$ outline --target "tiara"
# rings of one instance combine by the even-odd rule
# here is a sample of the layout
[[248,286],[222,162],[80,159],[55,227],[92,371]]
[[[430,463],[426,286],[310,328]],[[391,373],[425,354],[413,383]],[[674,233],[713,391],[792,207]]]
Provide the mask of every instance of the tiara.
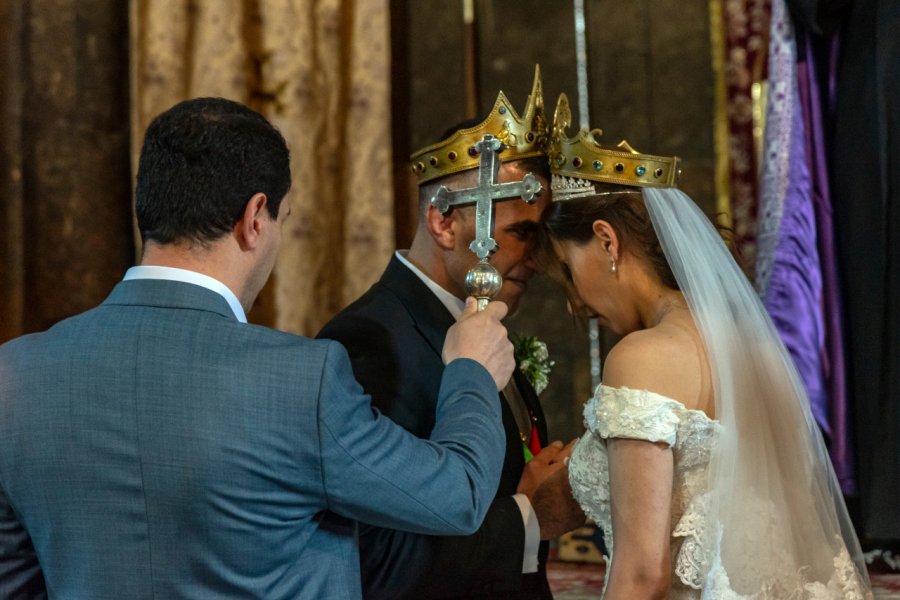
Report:
[[[642,154],[636,151],[624,140],[614,149],[601,146],[596,138],[603,133],[598,129],[591,130],[581,129],[574,138],[569,138],[565,133],[572,119],[567,96],[563,93],[559,98],[555,112],[548,153],[552,173],[555,181],[559,177],[641,187],[675,187],[681,174],[680,157],[665,157]],[[561,192],[568,193],[569,198],[575,197],[568,190],[578,191],[578,183],[560,181]]]
[[574,177],[552,174],[551,185],[552,197],[553,201],[562,201],[585,197],[592,197],[612,195],[631,194],[640,194],[640,190],[627,190],[597,191],[595,187],[594,182]]
[[412,170],[416,175],[420,185],[443,176],[475,168],[481,163],[475,144],[486,134],[491,134],[500,140],[507,148],[500,153],[501,162],[505,162],[531,157],[545,156],[549,135],[544,109],[539,66],[536,65],[533,85],[523,115],[519,116],[504,93],[500,91],[492,109],[484,121],[473,127],[457,131],[445,140],[417,151],[410,156]]

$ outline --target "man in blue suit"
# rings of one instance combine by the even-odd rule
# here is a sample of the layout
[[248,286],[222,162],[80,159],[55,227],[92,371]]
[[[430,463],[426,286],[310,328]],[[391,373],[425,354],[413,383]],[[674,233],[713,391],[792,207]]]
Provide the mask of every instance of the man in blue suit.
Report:
[[446,338],[436,423],[428,439],[418,439],[376,412],[354,378],[346,352],[337,342],[317,341],[245,323],[245,315],[272,270],[290,204],[283,200],[290,185],[289,155],[282,136],[256,112],[222,98],[185,101],[159,116],[147,129],[137,179],[136,210],[144,247],[141,266],[132,268],[103,304],[41,333],[20,338],[0,347],[0,598],[331,598],[360,597],[356,521],[427,534],[469,534],[478,528],[498,485],[504,447],[497,390],[507,383],[514,365],[502,319],[507,307],[495,302],[479,314],[471,302]]

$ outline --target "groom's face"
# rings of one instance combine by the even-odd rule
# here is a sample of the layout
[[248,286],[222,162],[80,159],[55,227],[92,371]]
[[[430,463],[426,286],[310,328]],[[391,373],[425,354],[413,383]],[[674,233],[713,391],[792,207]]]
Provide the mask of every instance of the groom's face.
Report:
[[[533,257],[541,213],[549,201],[549,183],[545,177],[534,173],[544,190],[533,204],[528,204],[519,198],[506,199],[495,203],[494,238],[500,248],[491,256],[490,262],[503,276],[503,287],[494,299],[505,302],[509,307],[511,313],[517,309],[521,297],[527,289],[529,280],[538,270]],[[477,258],[468,246],[475,239],[475,207],[467,207],[458,211],[458,235],[452,256],[448,259],[450,275],[460,290],[464,290],[464,281],[467,271],[476,264]],[[502,164],[497,180],[502,183],[520,181],[531,170],[518,161]]]

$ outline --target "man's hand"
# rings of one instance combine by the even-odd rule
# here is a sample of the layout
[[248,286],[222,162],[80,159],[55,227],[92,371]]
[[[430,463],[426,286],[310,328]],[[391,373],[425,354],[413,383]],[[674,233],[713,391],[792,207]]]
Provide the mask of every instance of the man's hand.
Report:
[[490,302],[483,311],[479,312],[474,298],[470,297],[460,318],[448,331],[443,347],[442,358],[446,365],[456,358],[467,358],[477,361],[485,367],[493,378],[499,392],[508,382],[515,367],[512,344],[508,338],[507,329],[499,322],[507,313],[508,309],[505,303],[498,301]]
[[565,447],[557,440],[545,447],[526,464],[515,492],[525,494],[531,502],[533,494],[544,481],[559,470],[567,471],[565,460],[571,453],[574,441]]
[[566,469],[558,469],[538,487],[531,499],[532,506],[537,516],[542,540],[553,539],[584,524],[586,516],[572,494]]

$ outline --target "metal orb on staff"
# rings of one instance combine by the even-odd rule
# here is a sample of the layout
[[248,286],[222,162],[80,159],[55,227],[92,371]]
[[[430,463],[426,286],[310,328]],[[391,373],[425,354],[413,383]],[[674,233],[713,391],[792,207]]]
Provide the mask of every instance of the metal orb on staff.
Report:
[[469,246],[479,259],[478,263],[469,270],[465,278],[466,293],[476,298],[480,312],[500,290],[503,282],[502,276],[489,261],[491,254],[499,248],[493,237],[495,202],[519,197],[530,205],[543,190],[540,181],[530,172],[521,181],[498,183],[498,175],[501,162],[499,156],[507,147],[493,135],[487,134],[473,146],[473,151],[480,156],[478,183],[475,187],[451,191],[444,186],[440,187],[432,198],[431,203],[441,214],[446,214],[451,208],[475,204],[476,210],[476,237]]

